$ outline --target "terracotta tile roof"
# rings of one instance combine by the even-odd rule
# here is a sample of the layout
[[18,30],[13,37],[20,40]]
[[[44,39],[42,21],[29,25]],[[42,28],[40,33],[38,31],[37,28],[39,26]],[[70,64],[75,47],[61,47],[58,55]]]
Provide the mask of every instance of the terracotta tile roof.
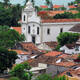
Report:
[[22,50],[15,50],[17,49],[11,51],[16,51],[18,53],[16,54],[23,55],[27,55],[31,54],[27,52]]
[[65,59],[70,57],[71,56],[67,54],[63,54],[58,57],[60,58],[64,58]]
[[23,48],[31,52],[39,52],[38,47],[37,49],[36,45],[31,42],[22,42],[20,43],[23,47]]
[[50,16],[55,16],[57,14],[61,14],[65,12],[73,12],[71,13],[75,14],[79,12],[75,10],[70,10],[66,11],[62,10],[63,11],[42,11],[38,12],[39,17],[40,16],[42,15],[45,16],[43,15],[48,14]]
[[21,33],[21,27],[11,27],[11,29],[13,29],[17,31],[17,33],[18,31],[20,35]]
[[72,8],[77,8],[73,5],[67,6],[71,9]]
[[53,51],[51,52],[46,53],[43,55],[47,56],[51,56],[54,57],[58,56],[62,54],[62,52]]
[[42,8],[48,8],[48,6],[44,5],[39,6]]
[[46,42],[44,43],[50,47],[50,48],[55,49],[57,47],[58,43],[56,42]]
[[[44,19],[42,20],[42,23],[57,23],[57,22],[80,22],[80,19],[52,19],[52,20],[48,19],[46,20]],[[70,31],[74,31],[73,29],[70,29]],[[79,28],[75,28],[79,30],[78,32],[80,31]],[[76,30],[75,31],[76,31]]]
[[76,24],[76,25],[72,27],[69,31],[78,32],[80,32],[80,24]]
[[68,61],[66,62],[62,62],[54,64],[58,66],[70,67],[77,65],[76,64],[76,63]]
[[53,8],[58,8],[65,7],[63,5],[53,5]]

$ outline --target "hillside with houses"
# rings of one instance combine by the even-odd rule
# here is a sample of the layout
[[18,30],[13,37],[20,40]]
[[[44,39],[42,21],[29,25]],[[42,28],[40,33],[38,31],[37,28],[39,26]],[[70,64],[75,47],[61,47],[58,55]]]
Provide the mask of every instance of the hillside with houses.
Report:
[[9,2],[9,0],[5,0],[2,2],[0,2],[0,80],[80,80],[80,1],[78,0],[76,0],[68,4],[67,6],[63,5],[59,5],[53,4],[51,0],[46,0],[46,4],[45,5],[35,6],[35,1],[33,0],[25,0],[24,5],[24,6],[19,5],[21,4],[14,5]]

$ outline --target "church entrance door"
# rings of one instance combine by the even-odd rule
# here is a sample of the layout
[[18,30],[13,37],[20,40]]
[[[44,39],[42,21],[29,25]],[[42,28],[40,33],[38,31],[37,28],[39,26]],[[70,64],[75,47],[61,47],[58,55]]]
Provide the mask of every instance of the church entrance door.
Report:
[[32,36],[32,41],[35,45],[35,36]]

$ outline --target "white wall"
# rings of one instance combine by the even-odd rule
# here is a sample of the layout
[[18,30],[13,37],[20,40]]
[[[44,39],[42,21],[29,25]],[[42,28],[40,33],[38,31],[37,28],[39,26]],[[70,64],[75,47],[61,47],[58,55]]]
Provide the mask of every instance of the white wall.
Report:
[[[63,27],[63,32],[70,32],[69,29],[73,27],[75,24],[80,23],[80,22],[67,22],[63,23],[42,23],[42,25],[41,25],[43,28],[42,33],[43,31],[42,42],[56,41],[57,41],[57,36],[59,35],[61,27],[62,29]],[[47,31],[48,27],[50,30],[50,35],[47,35]]]
[[18,64],[22,62],[23,62],[28,59],[28,55],[19,55],[17,56],[20,58],[16,59],[16,64]]

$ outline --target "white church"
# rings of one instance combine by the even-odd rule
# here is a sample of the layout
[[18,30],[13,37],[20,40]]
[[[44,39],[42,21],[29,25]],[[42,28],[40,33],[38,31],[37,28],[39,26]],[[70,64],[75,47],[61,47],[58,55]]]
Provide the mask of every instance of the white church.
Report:
[[57,36],[58,36],[60,32],[69,32],[69,28],[70,29],[75,25],[80,23],[80,19],[62,19],[54,20],[56,19],[50,20],[43,20],[39,17],[41,16],[38,16],[36,11],[35,10],[35,9],[32,4],[32,2],[28,1],[28,2],[25,7],[22,11],[22,20],[21,24],[22,34],[24,34],[26,38],[26,42],[32,42],[36,44],[43,43],[41,42],[46,42],[57,41]]

